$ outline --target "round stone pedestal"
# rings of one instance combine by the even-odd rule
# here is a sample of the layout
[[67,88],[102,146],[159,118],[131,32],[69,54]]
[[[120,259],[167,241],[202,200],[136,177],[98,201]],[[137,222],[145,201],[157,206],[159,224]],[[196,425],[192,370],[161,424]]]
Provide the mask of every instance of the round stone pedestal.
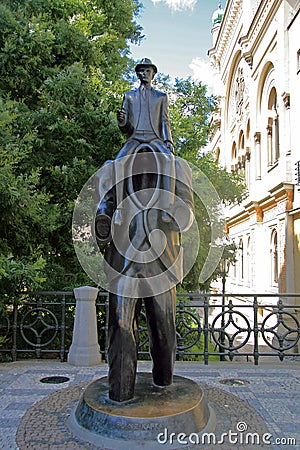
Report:
[[215,416],[212,410],[208,405],[201,387],[193,381],[183,377],[175,376],[172,386],[161,388],[153,385],[152,374],[140,372],[137,376],[134,399],[125,403],[112,402],[108,396],[108,383],[107,376],[89,384],[82,395],[76,408],[70,420],[70,426],[73,433],[94,444],[101,443],[104,447],[112,449],[133,448],[157,448],[160,442],[167,449],[170,445],[170,433],[177,437],[183,434],[187,436],[193,433],[200,434],[205,431],[213,431],[215,424]]

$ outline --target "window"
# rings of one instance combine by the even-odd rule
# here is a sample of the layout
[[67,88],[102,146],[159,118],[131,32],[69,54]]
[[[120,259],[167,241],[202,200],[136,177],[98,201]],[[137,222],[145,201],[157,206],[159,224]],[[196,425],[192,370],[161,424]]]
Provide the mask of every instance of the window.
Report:
[[277,231],[273,230],[271,234],[270,258],[271,259],[270,263],[271,271],[271,285],[275,287],[278,283],[278,244]]
[[234,172],[236,171],[237,165],[237,149],[236,142],[233,142],[231,154],[231,171]]
[[[256,134],[257,136],[261,134],[261,145],[258,139],[256,139],[257,161],[257,165],[263,164],[262,168],[269,171],[276,166],[280,156],[279,135],[279,122],[278,95],[277,97],[275,70],[272,64],[268,62],[262,72],[261,83],[261,88],[259,91],[257,110],[257,123],[262,125],[262,131],[258,130]],[[261,172],[260,166],[257,175],[257,179],[261,179]]]
[[240,131],[238,143],[238,157],[237,172],[242,175],[245,176],[245,141],[244,132],[242,131]]
[[239,279],[242,280],[244,279],[244,250],[243,245],[243,241],[242,237],[239,241],[238,254],[239,273]]
[[247,280],[246,280],[249,285],[251,282],[251,240],[250,236],[248,236],[247,243],[247,252],[246,256],[247,264]]
[[268,113],[267,134],[267,138],[268,160],[268,167],[272,167],[279,159],[279,118],[277,110],[277,95],[276,90],[273,86],[270,93],[268,103]]
[[250,173],[251,165],[250,167],[251,153],[250,134],[250,120],[248,120],[246,130],[246,147],[245,152],[246,150],[245,157],[245,177],[246,185],[248,189],[250,188],[251,180],[251,171]]

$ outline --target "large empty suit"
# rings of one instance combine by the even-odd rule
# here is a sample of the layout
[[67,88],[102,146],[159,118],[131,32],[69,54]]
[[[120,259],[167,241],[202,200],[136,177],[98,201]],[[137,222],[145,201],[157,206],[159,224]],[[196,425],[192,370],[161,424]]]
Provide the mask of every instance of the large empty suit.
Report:
[[[142,301],[144,301],[148,328],[151,354],[153,362],[153,384],[164,387],[172,383],[176,346],[175,312],[176,308],[176,285],[182,280],[183,274],[182,265],[183,257],[180,236],[182,232],[189,228],[193,220],[193,195],[191,187],[191,170],[186,162],[172,154],[172,145],[168,147],[162,139],[155,135],[153,139],[144,139],[136,140],[131,134],[116,160],[106,163],[99,182],[99,203],[95,223],[97,241],[105,259],[105,270],[109,286],[109,339],[108,352],[109,374],[109,393],[110,399],[120,402],[133,399],[137,362],[138,338],[138,317]],[[151,62],[149,80],[153,79],[154,71]],[[142,69],[147,68],[147,64],[142,65]],[[163,106],[164,100],[158,103]]]

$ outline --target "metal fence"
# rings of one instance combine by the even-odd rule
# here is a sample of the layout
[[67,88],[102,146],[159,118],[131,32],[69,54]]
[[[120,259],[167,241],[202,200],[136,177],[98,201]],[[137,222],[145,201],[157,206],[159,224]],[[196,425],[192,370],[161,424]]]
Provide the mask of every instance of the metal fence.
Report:
[[[261,358],[278,357],[281,361],[287,358],[296,358],[300,356],[298,347],[300,335],[300,294],[254,294],[250,296],[243,294],[178,294],[176,321],[177,329],[177,360],[203,360],[205,365],[212,360],[236,360],[245,359],[253,361],[256,366]],[[41,292],[28,295],[21,303],[8,304],[0,317],[0,358],[4,360],[28,357],[59,357],[61,361],[65,361],[71,344],[76,303],[72,292]],[[106,359],[107,341],[108,293],[99,293],[96,305],[99,342],[103,359]],[[139,322],[140,337],[139,359],[149,359],[148,337],[145,313],[142,309]]]

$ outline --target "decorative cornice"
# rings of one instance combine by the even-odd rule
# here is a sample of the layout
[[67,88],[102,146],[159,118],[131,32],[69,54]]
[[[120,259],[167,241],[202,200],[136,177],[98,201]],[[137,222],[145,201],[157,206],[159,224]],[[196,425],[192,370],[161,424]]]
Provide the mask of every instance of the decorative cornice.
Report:
[[[245,203],[240,211],[232,217],[227,220],[228,227],[230,228],[239,223],[243,222],[252,215],[255,215],[255,219],[256,223],[261,223],[267,220],[267,214],[276,207],[276,215],[285,211],[290,211],[293,209],[294,191],[294,184],[282,182],[269,190],[269,195],[259,200],[249,200]],[[283,210],[281,207],[282,204]]]
[[269,190],[270,194],[276,199],[274,200],[278,202],[282,200],[285,200],[285,207],[286,211],[293,209],[294,191],[294,185],[290,183],[286,183],[284,182],[282,183],[281,183],[277,186]]
[[251,26],[249,32],[249,40],[248,42],[250,46],[251,47],[261,31],[263,27],[263,23],[265,22],[272,7],[273,6],[277,3],[277,0],[263,0],[265,1],[260,2],[260,4],[254,18],[253,24]]
[[238,40],[242,48],[245,59],[252,69],[253,59],[252,55],[255,51],[256,44],[258,40],[260,35],[264,34],[264,29],[272,12],[276,7],[277,4],[279,3],[278,0],[262,0],[254,14],[253,20],[249,28],[247,35],[243,36]]
[[220,61],[223,59],[227,52],[228,47],[232,44],[230,37],[232,36],[236,29],[237,24],[242,13],[242,9],[241,7],[242,0],[233,0],[228,2],[225,10],[221,25],[216,43],[214,48],[210,49],[208,53],[210,57],[214,54],[217,60]]

